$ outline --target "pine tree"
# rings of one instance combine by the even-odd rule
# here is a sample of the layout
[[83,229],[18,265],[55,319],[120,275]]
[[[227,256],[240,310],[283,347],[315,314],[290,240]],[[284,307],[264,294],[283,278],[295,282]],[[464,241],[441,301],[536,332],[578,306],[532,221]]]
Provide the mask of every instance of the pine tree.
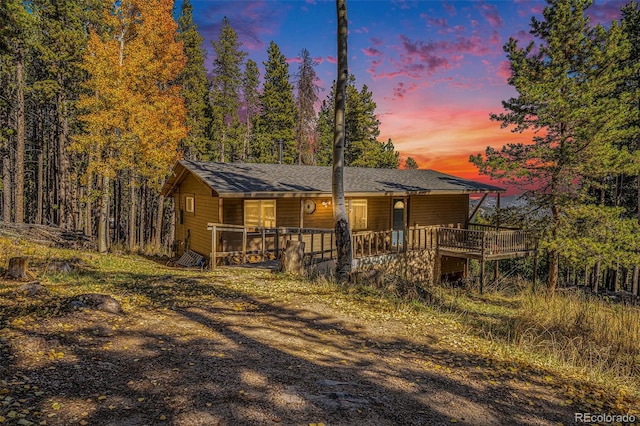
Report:
[[184,53],[187,59],[187,63],[178,80],[182,88],[181,94],[184,100],[187,111],[186,120],[188,135],[180,145],[186,159],[193,160],[206,158],[206,153],[211,150],[211,143],[207,136],[208,130],[210,125],[211,109],[209,102],[209,86],[205,66],[206,53],[202,48],[203,37],[197,32],[197,26],[193,21],[193,9],[190,0],[185,0],[182,5],[181,14],[178,20],[178,39],[184,44]]
[[[333,121],[334,119],[333,102],[328,99],[322,102],[317,118],[316,125],[317,143],[315,144],[313,153],[316,164],[322,166],[328,166],[332,164],[333,138]],[[331,93],[333,94],[334,90],[332,89]]]
[[308,49],[303,49],[299,56],[301,61],[296,75],[297,79],[297,96],[296,100],[297,114],[296,136],[298,164],[314,164],[313,149],[316,138],[316,117],[315,106],[318,100],[318,92],[320,89],[317,85],[318,78],[314,68],[318,64],[311,57]]
[[621,35],[620,27],[614,23],[608,31],[601,26],[591,27],[585,13],[590,2],[582,0],[552,0],[544,11],[544,21],[532,18],[531,33],[541,41],[536,50],[533,42],[524,48],[519,47],[516,40],[512,39],[504,46],[513,73],[508,82],[518,91],[518,96],[502,102],[506,112],[492,115],[492,119],[500,121],[503,127],[512,126],[516,132],[530,129],[538,132],[530,144],[519,143],[506,145],[500,151],[488,147],[484,158],[480,155],[470,158],[483,174],[506,181],[521,188],[530,205],[539,212],[548,211],[550,216],[539,222],[546,232],[543,244],[549,255],[548,287],[552,292],[557,286],[560,257],[576,246],[565,241],[568,212],[575,212],[572,217],[578,222],[584,211],[576,207],[595,203],[589,196],[595,184],[614,170],[631,166],[630,158],[615,146],[626,133],[625,122],[629,115],[629,105],[613,94],[626,72],[618,69],[617,63],[629,55],[629,45]]
[[418,169],[418,165],[416,161],[411,157],[407,157],[404,163],[404,168],[409,170],[413,170]]
[[279,144],[282,144],[283,164],[293,164],[297,162],[297,155],[295,133],[295,124],[296,116],[293,92],[293,87],[290,82],[289,69],[285,56],[281,53],[277,44],[272,41],[268,49],[268,60],[264,62],[265,70],[263,89],[260,99],[262,110],[256,122],[256,142],[253,148],[253,157],[255,161],[267,163],[276,163],[279,159]]
[[[399,155],[390,139],[387,143],[378,141],[380,123],[375,113],[376,106],[373,95],[365,84],[359,92],[355,83],[355,76],[350,75],[346,86],[346,113],[345,148],[345,165],[353,167],[386,168],[399,168]],[[323,101],[318,117],[317,124],[318,141],[315,151],[317,164],[324,164],[328,161],[331,144],[331,133],[333,126],[333,119],[329,105],[329,101]],[[335,85],[331,92],[330,97],[335,95]]]
[[259,84],[259,71],[255,61],[249,59],[246,64],[243,79],[243,96],[245,112],[245,122],[243,140],[243,145],[241,157],[241,161],[247,161],[249,152],[249,147],[253,144],[254,138],[254,124],[260,112],[260,95],[258,90]]
[[[43,110],[37,116],[42,117],[47,115],[47,110],[54,110],[55,131],[51,140],[41,136],[38,141],[36,162],[38,170],[34,175],[38,176],[37,214],[38,222],[44,220],[44,198],[45,174],[58,177],[51,180],[54,187],[55,198],[49,202],[50,220],[66,229],[79,229],[78,170],[74,170],[73,161],[68,150],[72,133],[77,131],[75,103],[79,95],[79,89],[87,76],[80,66],[88,38],[86,28],[89,23],[95,24],[99,21],[95,14],[102,6],[101,2],[88,1],[83,4],[73,1],[33,0],[31,4],[39,18],[41,35],[37,48],[39,63],[37,81],[34,85],[40,99],[45,101],[38,106]],[[45,151],[50,146],[51,156],[45,157]],[[47,125],[34,123],[43,127]]]
[[242,43],[238,41],[237,34],[230,25],[229,20],[224,17],[218,40],[211,41],[216,55],[213,64],[213,75],[211,88],[212,118],[210,130],[210,137],[214,143],[216,151],[209,153],[208,157],[222,161],[235,160],[240,156],[239,152],[243,142],[233,138],[234,128],[239,123],[240,93],[242,86],[242,76],[241,67],[247,54],[240,50]]
[[[13,147],[7,151],[14,151],[12,171],[11,175],[14,177],[13,194],[13,220],[17,223],[24,223],[24,212],[25,202],[24,197],[25,173],[25,63],[33,44],[33,34],[35,23],[35,16],[27,10],[26,4],[19,0],[7,0],[2,3],[0,38],[0,45],[3,54],[8,54],[12,60],[11,69],[13,73],[13,87],[16,91],[9,96],[12,101],[6,106],[11,108],[15,118],[15,124],[11,133],[15,133]],[[7,195],[7,191],[11,191],[7,171],[4,171],[5,181],[3,187],[5,194],[5,206],[10,199]],[[11,155],[3,162],[3,169],[11,167]]]

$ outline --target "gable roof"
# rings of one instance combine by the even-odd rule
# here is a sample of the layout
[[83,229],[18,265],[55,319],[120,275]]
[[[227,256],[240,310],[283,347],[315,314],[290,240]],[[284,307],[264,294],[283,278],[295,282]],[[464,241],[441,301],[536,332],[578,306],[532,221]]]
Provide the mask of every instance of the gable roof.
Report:
[[[190,171],[194,175],[212,190],[212,194],[224,198],[240,197],[245,198],[305,196],[310,197],[332,195],[332,168],[328,166],[315,166],[272,164],[202,162],[181,160],[174,167],[173,172],[162,188],[162,194],[170,196]],[[410,170],[345,167],[344,172],[344,189],[347,196],[403,195],[416,194],[443,194],[505,192],[503,188],[484,184],[431,170]]]

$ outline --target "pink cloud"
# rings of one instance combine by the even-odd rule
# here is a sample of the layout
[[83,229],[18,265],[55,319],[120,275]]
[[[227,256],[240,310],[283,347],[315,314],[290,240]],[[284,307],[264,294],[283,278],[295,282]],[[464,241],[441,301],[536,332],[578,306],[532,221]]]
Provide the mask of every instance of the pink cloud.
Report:
[[313,61],[318,64],[322,64],[324,62],[324,58],[322,57],[317,57],[313,58]]
[[393,89],[393,99],[403,99],[406,94],[414,91],[419,88],[418,84],[414,83],[407,83],[399,82]]
[[478,6],[480,12],[483,16],[489,23],[492,28],[501,28],[503,25],[503,21],[500,15],[496,6],[491,4],[479,3]]
[[435,18],[427,16],[425,16],[426,18],[427,23],[432,26],[445,29],[449,28],[449,26],[446,19],[442,18]]
[[[467,54],[477,56],[484,56],[496,52],[490,47],[500,43],[498,32],[493,32],[488,40],[476,35],[469,37],[458,36],[454,42],[445,40],[426,42],[419,40],[415,41],[404,35],[400,35],[401,43],[399,50],[399,59],[389,58],[388,63],[394,70],[378,73],[378,69],[383,63],[377,62],[370,66],[368,71],[374,80],[402,76],[415,79],[420,79],[426,76],[431,76],[440,71],[453,68],[459,65]],[[364,52],[367,56],[379,58],[383,56],[370,49]]]
[[333,56],[327,56],[327,58],[326,59],[328,63],[337,64],[337,58]]
[[610,24],[612,21],[620,19],[621,15],[621,10],[622,4],[615,1],[608,2],[595,2],[588,8],[586,12],[593,24]]
[[503,78],[504,78],[505,82],[511,77],[512,73],[510,66],[510,63],[507,61],[502,61],[499,65],[495,75],[497,75]]
[[373,45],[377,47],[381,46],[383,44],[383,40],[375,37],[371,37],[370,40]]
[[383,52],[375,48],[364,48],[360,50],[366,55],[364,56],[373,57],[381,57],[384,55]]
[[455,16],[457,15],[457,11],[454,5],[445,2],[442,6],[443,6],[444,10],[450,15],[448,16]]

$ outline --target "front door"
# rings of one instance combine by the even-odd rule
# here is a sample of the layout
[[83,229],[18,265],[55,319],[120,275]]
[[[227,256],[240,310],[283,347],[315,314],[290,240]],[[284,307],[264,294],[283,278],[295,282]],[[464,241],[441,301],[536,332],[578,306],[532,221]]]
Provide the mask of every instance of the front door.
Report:
[[405,201],[402,199],[393,199],[393,236],[392,240],[394,245],[403,244],[404,239],[405,219]]

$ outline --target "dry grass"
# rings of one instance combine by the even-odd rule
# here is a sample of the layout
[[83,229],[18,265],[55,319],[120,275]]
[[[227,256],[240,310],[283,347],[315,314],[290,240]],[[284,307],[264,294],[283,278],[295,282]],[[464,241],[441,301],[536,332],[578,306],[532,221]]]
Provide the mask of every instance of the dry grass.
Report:
[[[391,335],[403,344],[373,354],[379,359],[390,354],[413,353],[417,341],[430,335],[435,349],[424,350],[415,356],[415,362],[424,367],[419,374],[445,374],[471,381],[474,386],[495,388],[496,394],[523,395],[529,383],[547,389],[566,406],[558,407],[556,402],[513,399],[510,414],[529,406],[531,402],[562,410],[589,410],[597,412],[637,413],[640,400],[640,338],[640,314],[637,308],[612,304],[575,295],[558,295],[552,298],[512,290],[521,286],[508,287],[482,296],[461,288],[441,287],[418,287],[398,281],[386,281],[381,285],[341,285],[322,279],[311,281],[294,279],[281,275],[227,268],[216,272],[170,269],[141,257],[117,255],[100,256],[76,251],[45,248],[15,239],[0,238],[0,269],[9,256],[30,255],[36,271],[52,259],[80,259],[83,267],[69,274],[40,273],[39,278],[52,293],[42,300],[15,298],[9,286],[0,287],[0,329],[17,335],[45,323],[54,327],[67,324],[66,315],[57,309],[58,302],[82,293],[98,292],[110,294],[120,302],[127,313],[153,318],[195,308],[251,318],[255,303],[247,304],[244,300],[260,300],[265,304],[265,315],[271,315],[266,307],[273,307],[274,316],[283,309],[298,309],[304,313],[311,305],[366,327],[379,327],[379,332],[387,338]],[[74,348],[70,347],[53,353],[64,353],[64,359],[71,359]],[[253,326],[252,322],[243,320],[236,327]],[[332,334],[318,340],[323,348]],[[487,394],[487,405],[497,396]],[[270,318],[268,330],[276,325]],[[132,359],[132,371],[139,367]]]
[[426,305],[455,320],[466,333],[483,338],[475,349],[484,352],[492,352],[497,356],[506,360],[526,360],[530,365],[554,371],[568,379],[564,385],[568,398],[583,398],[592,408],[601,409],[606,394],[610,399],[610,407],[623,407],[622,399],[628,394],[640,399],[640,308],[593,297],[580,293],[557,294],[531,293],[526,283],[513,282],[495,291],[480,296],[463,288],[443,287],[430,287],[426,289],[398,292],[396,286],[384,289],[399,306],[411,306],[417,311]]

